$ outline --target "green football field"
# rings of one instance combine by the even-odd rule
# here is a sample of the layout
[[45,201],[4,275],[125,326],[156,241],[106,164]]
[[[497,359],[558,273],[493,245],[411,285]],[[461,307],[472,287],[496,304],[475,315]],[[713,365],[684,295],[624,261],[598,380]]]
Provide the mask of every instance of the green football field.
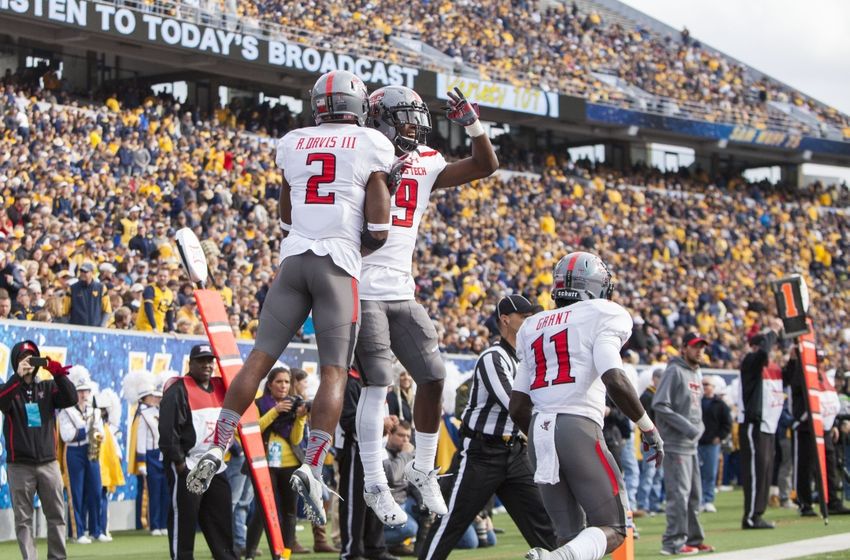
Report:
[[[850,532],[850,516],[833,516],[826,527],[820,518],[800,518],[795,510],[770,508],[765,517],[777,522],[777,529],[761,531],[742,531],[740,527],[741,503],[741,491],[718,493],[716,502],[719,512],[715,514],[703,514],[701,518],[706,534],[706,542],[713,545],[720,552],[778,544],[786,542]],[[115,532],[113,543],[84,545],[68,544],[68,559],[119,558],[129,560],[149,560],[166,559],[168,555],[165,537],[154,537],[142,532]],[[498,536],[499,542],[495,547],[474,550],[458,551],[451,557],[464,560],[483,559],[490,560],[521,559],[528,548],[508,516],[502,513],[494,518],[495,526],[506,531]],[[659,558],[660,539],[665,523],[664,514],[653,517],[637,519],[640,537],[636,544],[636,559]],[[845,551],[805,557],[808,560],[850,560],[850,538]],[[15,542],[0,543],[0,558],[10,560],[20,556]],[[208,559],[212,558],[200,533],[196,542],[196,559]],[[298,540],[305,546],[312,545],[312,535],[306,523],[302,523],[303,530],[298,532]],[[327,554],[310,554],[297,557],[327,560],[338,556]],[[46,557],[46,544],[43,540],[39,542],[40,557]]]

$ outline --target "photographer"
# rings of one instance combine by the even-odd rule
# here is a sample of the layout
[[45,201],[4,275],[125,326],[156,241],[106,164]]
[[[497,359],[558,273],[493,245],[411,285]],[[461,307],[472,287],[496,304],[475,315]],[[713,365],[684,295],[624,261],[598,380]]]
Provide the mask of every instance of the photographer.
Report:
[[[55,414],[56,410],[74,406],[77,401],[77,394],[73,385],[67,378],[69,367],[41,356],[38,348],[33,341],[23,341],[14,345],[10,353],[11,374],[8,380],[0,386],[0,411],[6,416],[3,429],[8,467],[8,480],[15,520],[15,530],[22,556],[26,560],[37,558],[33,529],[34,495],[38,493],[47,522],[48,558],[66,558],[65,537],[66,533],[65,508],[61,475],[56,457],[55,444],[56,437]],[[43,366],[54,378],[39,382],[35,374]]]
[[[302,398],[291,394],[291,375],[289,369],[282,367],[275,367],[268,373],[262,395],[256,402],[260,415],[259,424],[266,447],[266,453],[272,482],[275,492],[284,543],[294,553],[309,552],[295,541],[295,531],[298,494],[292,488],[289,482],[293,472],[302,464],[299,445],[303,439],[307,415],[307,407]],[[255,508],[255,512],[249,526],[246,542],[246,558],[254,557],[262,529],[262,512],[260,508]]]

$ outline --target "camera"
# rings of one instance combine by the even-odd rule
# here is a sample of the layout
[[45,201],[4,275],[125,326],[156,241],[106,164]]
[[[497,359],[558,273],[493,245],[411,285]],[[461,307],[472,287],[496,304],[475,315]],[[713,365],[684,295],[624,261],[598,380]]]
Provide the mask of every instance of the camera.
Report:
[[49,361],[48,358],[32,356],[29,360],[29,364],[33,367],[46,367]]
[[296,415],[298,409],[304,402],[303,398],[299,396],[289,396],[285,398],[292,403],[291,409],[287,412],[280,415],[281,418],[288,419],[290,418],[295,419]]

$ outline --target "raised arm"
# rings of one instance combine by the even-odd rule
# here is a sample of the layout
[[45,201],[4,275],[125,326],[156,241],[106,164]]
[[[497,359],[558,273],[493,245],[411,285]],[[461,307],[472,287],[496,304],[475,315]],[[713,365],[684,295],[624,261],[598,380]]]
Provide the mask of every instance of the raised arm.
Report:
[[472,156],[447,165],[440,174],[435,182],[434,189],[448,188],[458,186],[490,175],[498,169],[499,162],[489,138],[479,120],[477,105],[470,103],[459,89],[455,88],[455,92],[449,92],[450,101],[448,106],[447,117],[450,121],[463,126],[472,139]]

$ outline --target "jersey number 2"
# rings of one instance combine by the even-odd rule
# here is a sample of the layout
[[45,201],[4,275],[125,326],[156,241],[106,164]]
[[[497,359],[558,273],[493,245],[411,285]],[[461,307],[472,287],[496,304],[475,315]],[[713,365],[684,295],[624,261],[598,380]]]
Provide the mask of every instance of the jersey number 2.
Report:
[[405,211],[403,219],[397,216],[393,216],[392,221],[393,226],[409,228],[413,227],[413,220],[418,201],[418,182],[413,179],[402,179],[400,182],[395,194],[395,205],[399,208]]
[[307,182],[305,204],[334,204],[335,200],[335,193],[331,192],[325,195],[319,195],[318,190],[320,185],[333,183],[335,181],[336,169],[336,164],[335,155],[330,153],[309,153],[306,162],[309,165],[319,161],[322,165],[321,174],[312,176]]
[[556,378],[550,381],[546,381],[545,378],[548,368],[547,359],[544,350],[544,334],[537,338],[531,345],[534,353],[536,371],[534,380],[530,387],[531,390],[538,389],[561,384],[571,383],[575,383],[575,378],[570,375],[571,370],[568,343],[568,329],[565,329],[549,337],[549,342],[553,343],[555,347],[558,372]]

